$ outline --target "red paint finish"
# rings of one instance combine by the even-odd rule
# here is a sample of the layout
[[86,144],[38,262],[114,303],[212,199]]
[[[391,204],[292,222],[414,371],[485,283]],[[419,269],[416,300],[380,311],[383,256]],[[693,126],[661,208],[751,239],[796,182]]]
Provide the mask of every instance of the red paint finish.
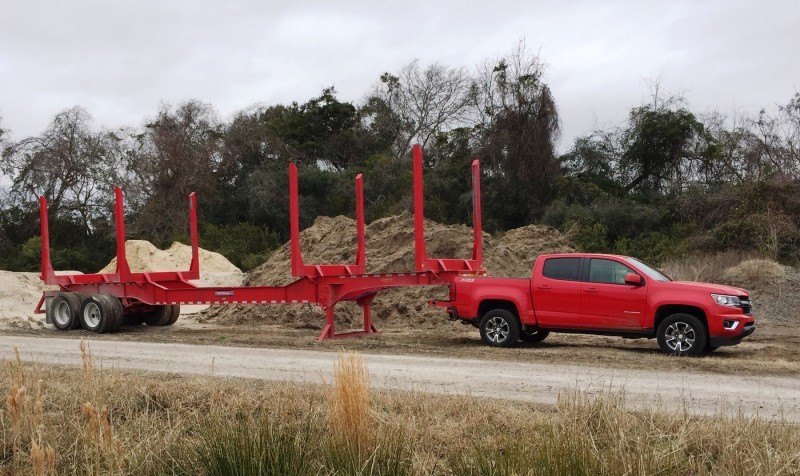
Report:
[[[117,245],[117,268],[114,273],[55,276],[50,259],[49,233],[46,198],[40,196],[40,213],[42,237],[42,261],[41,278],[47,285],[58,285],[61,290],[45,292],[34,312],[41,312],[45,299],[67,291],[88,295],[98,293],[110,294],[119,298],[127,312],[139,311],[162,305],[180,304],[317,304],[326,311],[326,325],[319,339],[378,333],[373,323],[370,308],[374,297],[382,290],[399,287],[448,285],[463,272],[482,274],[482,242],[480,192],[480,173],[478,161],[472,163],[474,247],[471,259],[430,258],[425,250],[422,164],[422,149],[416,144],[413,148],[416,270],[404,273],[366,274],[366,263],[363,179],[361,173],[355,177],[357,244],[355,264],[307,264],[303,261],[300,242],[298,170],[294,163],[289,165],[289,196],[291,263],[292,273],[298,280],[285,286],[237,287],[197,287],[188,281],[199,278],[199,242],[197,228],[196,196],[193,192],[189,198],[190,231],[192,250],[192,260],[187,271],[134,273],[130,271],[126,257],[123,195],[121,189],[115,188],[115,213]],[[339,334],[335,333],[334,317],[336,304],[343,301],[355,301],[363,310],[363,330]]]
[[[535,263],[531,279],[515,279],[486,277],[474,278],[458,277],[450,286],[450,301],[435,301],[430,304],[447,308],[451,317],[478,323],[484,313],[496,308],[515,309],[524,330],[541,330],[618,335],[629,337],[654,337],[660,322],[668,316],[679,313],[687,313],[700,316],[706,328],[710,346],[736,344],[754,330],[755,317],[750,313],[749,296],[746,290],[718,284],[679,282],[663,280],[642,263],[632,258],[623,256],[575,253],[539,256]],[[735,296],[748,303],[737,307],[718,304],[711,294]],[[569,260],[574,266],[566,266],[565,261],[559,266],[552,266],[556,260]]]

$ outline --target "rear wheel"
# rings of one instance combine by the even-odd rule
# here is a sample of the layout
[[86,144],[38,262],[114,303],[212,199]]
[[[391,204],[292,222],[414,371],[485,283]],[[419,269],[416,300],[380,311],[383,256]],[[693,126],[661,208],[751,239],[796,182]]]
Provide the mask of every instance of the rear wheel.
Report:
[[180,315],[180,305],[175,304],[175,305],[168,306],[171,308],[170,314],[170,318],[166,322],[164,325],[169,326],[174,324],[178,319]]
[[81,326],[79,315],[81,309],[82,297],[79,293],[69,293],[60,293],[52,299],[49,305],[51,312],[52,321],[55,328],[59,330],[71,330]]
[[124,316],[124,309],[120,300],[115,296],[108,294],[104,294],[99,296],[106,301],[109,307],[113,321],[112,325],[108,332],[116,332],[122,327]]
[[706,344],[708,340],[706,329],[702,322],[695,316],[688,314],[678,313],[670,316],[662,321],[657,330],[657,338],[660,350],[666,354],[680,356],[687,356],[698,355],[706,349]]
[[154,310],[144,313],[144,322],[149,326],[161,326],[172,325],[178,319],[180,312],[180,305],[163,305],[161,306],[157,306]]
[[509,347],[516,344],[520,336],[520,325],[517,316],[513,313],[504,309],[496,309],[487,312],[481,320],[479,329],[482,340],[489,345],[497,347]]
[[157,306],[152,310],[144,313],[143,316],[144,323],[150,326],[160,326],[164,323],[169,319],[171,315],[170,306],[165,306]]
[[116,321],[115,316],[116,312],[111,301],[103,295],[96,294],[89,297],[84,300],[81,306],[80,317],[81,324],[86,330],[98,333],[107,333],[113,331]]
[[551,331],[536,329],[538,330],[526,331],[522,332],[520,336],[521,340],[527,343],[537,343],[542,341],[546,339],[549,335]]

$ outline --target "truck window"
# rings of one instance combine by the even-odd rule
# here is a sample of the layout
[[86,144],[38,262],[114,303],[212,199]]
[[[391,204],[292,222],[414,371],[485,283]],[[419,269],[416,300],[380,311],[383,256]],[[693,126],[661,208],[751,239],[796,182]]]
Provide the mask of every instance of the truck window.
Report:
[[605,259],[598,259],[594,258],[590,260],[589,282],[613,284],[625,284],[625,276],[630,273],[637,274],[632,269],[616,261]]
[[579,279],[580,258],[550,258],[545,261],[543,268],[543,276],[552,279],[567,280],[578,281]]

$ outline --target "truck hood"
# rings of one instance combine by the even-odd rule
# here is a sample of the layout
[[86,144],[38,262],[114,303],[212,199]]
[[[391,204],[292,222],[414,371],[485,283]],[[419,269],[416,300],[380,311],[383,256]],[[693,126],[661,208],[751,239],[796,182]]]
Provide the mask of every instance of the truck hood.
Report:
[[675,288],[699,291],[707,291],[708,293],[712,293],[739,296],[749,295],[748,291],[744,289],[725,285],[710,283],[683,281],[674,281],[663,283]]

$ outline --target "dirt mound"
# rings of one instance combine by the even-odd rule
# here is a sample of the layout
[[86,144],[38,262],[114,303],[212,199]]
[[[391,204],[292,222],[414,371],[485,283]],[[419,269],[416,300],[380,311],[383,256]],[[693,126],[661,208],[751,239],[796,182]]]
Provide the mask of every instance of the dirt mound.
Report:
[[[32,328],[36,330],[45,326],[45,314],[34,314],[33,310],[41,297],[44,290],[57,290],[58,286],[45,286],[39,277],[39,273],[25,272],[13,272],[0,270],[0,327]],[[63,271],[56,274],[82,274],[77,271]]]
[[747,288],[751,290],[760,289],[766,286],[777,284],[785,278],[787,274],[786,268],[777,262],[765,259],[750,259],[728,268],[723,272],[723,279],[728,282],[734,285]]
[[[529,277],[535,257],[543,253],[572,251],[571,244],[552,226],[530,225],[495,236],[484,233],[484,265],[490,275],[506,277]],[[406,213],[373,221],[366,229],[367,273],[407,272],[414,269],[414,232],[413,215]],[[426,306],[427,300],[447,298],[447,287],[405,288],[380,292],[373,303],[373,315],[380,324],[417,325],[433,325],[444,320],[442,310]],[[347,217],[339,216],[334,218],[318,217],[312,226],[301,232],[300,241],[305,263],[347,263],[355,261],[356,233],[355,221]],[[203,318],[238,323],[253,321],[289,323],[302,328],[323,328],[324,313],[316,305],[295,305],[291,306],[223,306],[213,307],[204,313]],[[464,225],[445,225],[425,220],[426,244],[429,257],[470,258],[472,250],[472,229]],[[265,263],[248,273],[245,285],[284,285],[294,281],[291,272],[290,245],[286,243],[275,251]],[[336,306],[337,319],[347,323],[360,323],[361,315],[357,305],[345,303]]]
[[[178,271],[188,269],[191,262],[191,246],[175,242],[166,250],[161,250],[146,240],[127,240],[126,245],[126,255],[131,272],[170,271]],[[225,257],[218,253],[202,249],[199,249],[200,267],[201,272],[241,273],[241,270],[231,263]],[[99,273],[113,273],[116,269],[116,256]]]

